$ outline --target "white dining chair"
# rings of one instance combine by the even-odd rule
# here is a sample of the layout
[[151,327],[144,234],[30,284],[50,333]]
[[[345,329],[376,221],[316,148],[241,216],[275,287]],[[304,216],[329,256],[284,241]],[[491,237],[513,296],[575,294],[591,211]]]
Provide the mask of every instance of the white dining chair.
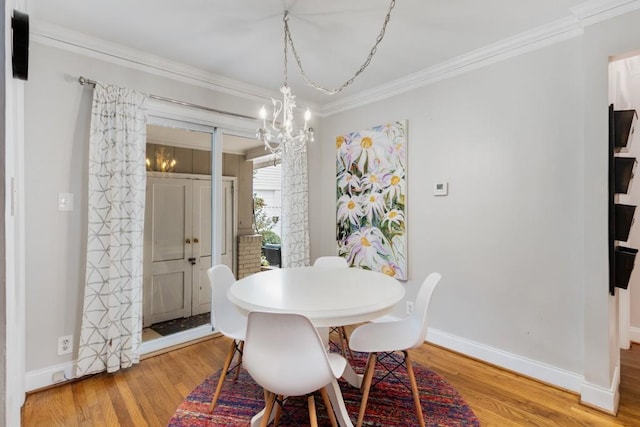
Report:
[[362,426],[372,380],[379,354],[385,357],[392,353],[399,352],[403,353],[403,358],[399,363],[405,365],[410,382],[417,417],[421,427],[425,426],[418,390],[408,350],[419,347],[425,342],[428,326],[428,309],[434,290],[442,277],[439,273],[431,273],[423,282],[418,293],[415,304],[414,311],[406,317],[398,321],[369,323],[358,327],[351,333],[350,346],[353,351],[369,353],[362,385],[362,398],[356,427]]
[[234,275],[227,265],[222,264],[211,267],[207,272],[211,287],[211,319],[214,330],[231,339],[230,346],[218,382],[211,404],[210,411],[214,411],[226,377],[230,369],[231,364],[235,356],[238,356],[237,363],[231,371],[236,370],[235,377],[237,380],[242,364],[242,356],[247,324],[247,317],[237,310],[227,297],[227,292],[229,288],[236,280]]
[[[344,326],[338,326],[336,327],[331,327],[329,331],[329,338],[334,331],[338,336],[340,348],[343,356],[346,358],[349,353],[349,360],[353,360],[353,355],[349,346],[349,338]],[[348,268],[349,266],[345,258],[338,256],[321,256],[316,259],[313,265],[315,267],[342,268]]]
[[278,404],[275,415],[274,426],[279,422],[284,401],[289,396],[307,396],[311,426],[318,426],[313,393],[319,390],[326,406],[332,426],[337,427],[337,421],[325,388],[342,376],[346,366],[346,359],[339,354],[327,353],[321,338],[311,321],[303,315],[288,313],[251,312],[248,316],[248,323],[243,363],[244,367],[256,382],[265,389],[266,406],[261,425],[266,426],[270,418],[274,404]]

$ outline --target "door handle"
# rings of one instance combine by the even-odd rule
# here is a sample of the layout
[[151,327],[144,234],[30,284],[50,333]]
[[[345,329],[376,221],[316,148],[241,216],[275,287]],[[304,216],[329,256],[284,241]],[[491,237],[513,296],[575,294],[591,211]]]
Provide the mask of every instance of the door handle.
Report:
[[186,244],[190,244],[191,242],[191,241],[188,237],[185,242]]
[[195,243],[199,243],[199,242],[198,238],[194,238],[193,241]]
[[192,264],[190,265],[195,265],[196,263],[196,258],[194,257],[190,257],[192,258],[188,258],[188,261]]

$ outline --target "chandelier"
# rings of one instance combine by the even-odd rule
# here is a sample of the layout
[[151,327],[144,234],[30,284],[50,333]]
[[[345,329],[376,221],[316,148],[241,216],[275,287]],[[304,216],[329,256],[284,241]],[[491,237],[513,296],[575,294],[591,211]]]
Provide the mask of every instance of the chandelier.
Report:
[[177,162],[172,152],[173,150],[161,146],[160,148],[156,147],[154,154],[155,154],[155,160],[153,161],[148,157],[146,157],[146,171],[169,172],[174,172]]
[[[280,154],[281,150],[285,149],[295,153],[303,149],[307,142],[314,141],[313,128],[307,126],[311,116],[311,111],[307,108],[304,114],[304,124],[303,128],[295,132],[293,122],[293,111],[296,106],[295,98],[287,84],[285,78],[285,84],[279,89],[283,97],[283,101],[272,99],[273,107],[273,117],[268,129],[266,123],[267,112],[264,105],[260,111],[260,117],[262,120],[262,127],[258,129],[257,136],[265,145],[265,148],[269,150],[272,154]],[[277,119],[282,113],[282,122],[278,127]]]
[[282,95],[282,100],[272,99],[273,110],[271,120],[267,121],[267,109],[263,106],[260,111],[261,126],[257,131],[256,136],[265,144],[265,149],[278,157],[284,151],[295,153],[301,151],[307,143],[314,141],[314,130],[307,125],[311,117],[311,111],[307,108],[304,114],[304,124],[301,129],[295,130],[293,114],[296,106],[295,96],[291,93],[291,89],[288,85],[288,49],[290,45],[299,71],[308,85],[328,95],[332,95],[341,91],[351,84],[368,66],[377,50],[378,46],[384,37],[387,25],[390,19],[391,10],[395,7],[396,0],[391,0],[382,28],[376,40],[365,61],[351,78],[335,89],[328,89],[321,86],[309,78],[304,70],[299,56],[294,44],[288,24],[288,11],[284,12],[283,20],[284,26],[284,81],[280,91]]

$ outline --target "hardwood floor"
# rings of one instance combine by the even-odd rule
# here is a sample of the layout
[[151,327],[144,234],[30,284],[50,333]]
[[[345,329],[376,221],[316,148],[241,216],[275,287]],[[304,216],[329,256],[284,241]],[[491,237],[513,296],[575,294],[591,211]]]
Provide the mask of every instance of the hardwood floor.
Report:
[[[217,337],[180,349],[143,360],[139,365],[115,374],[99,374],[80,381],[69,383],[28,395],[23,411],[23,427],[83,426],[92,427],[109,426],[165,426],[184,397],[207,376],[222,367],[228,342],[226,338]],[[435,346],[426,344],[411,353],[415,361],[436,371],[458,390],[474,411],[483,426],[640,426],[640,344],[634,344],[632,348],[621,353],[621,396],[618,416],[615,417],[580,404],[578,396],[485,364]]]

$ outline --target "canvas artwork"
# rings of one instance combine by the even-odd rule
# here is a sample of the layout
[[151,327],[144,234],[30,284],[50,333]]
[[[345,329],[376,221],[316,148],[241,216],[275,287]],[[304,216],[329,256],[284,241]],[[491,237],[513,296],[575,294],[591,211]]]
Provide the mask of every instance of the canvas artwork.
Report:
[[401,280],[407,279],[406,199],[407,129],[407,121],[397,121],[336,137],[337,197],[337,234],[338,254],[346,259],[351,266],[382,272]]

